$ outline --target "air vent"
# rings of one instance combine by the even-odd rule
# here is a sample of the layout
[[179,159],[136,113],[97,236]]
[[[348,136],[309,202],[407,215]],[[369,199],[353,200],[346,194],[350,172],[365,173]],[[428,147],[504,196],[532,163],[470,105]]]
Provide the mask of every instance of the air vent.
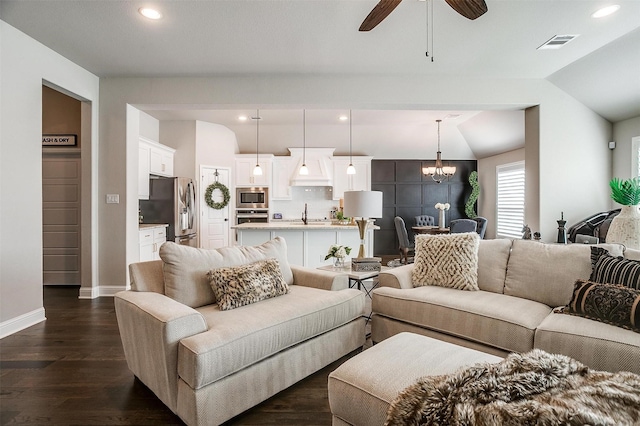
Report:
[[537,48],[538,50],[543,49],[558,49],[560,48],[577,37],[579,35],[556,35]]

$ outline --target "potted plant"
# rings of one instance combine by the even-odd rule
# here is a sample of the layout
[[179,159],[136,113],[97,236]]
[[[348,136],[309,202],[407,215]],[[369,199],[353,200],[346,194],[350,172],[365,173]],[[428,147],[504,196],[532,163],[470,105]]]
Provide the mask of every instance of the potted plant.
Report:
[[611,196],[614,201],[622,205],[621,212],[612,221],[606,236],[606,242],[609,243],[613,242],[623,244],[629,248],[640,250],[640,211],[638,206],[640,205],[640,177],[623,180],[614,177],[610,182]]
[[334,267],[339,268],[344,267],[344,260],[346,256],[350,254],[351,248],[347,246],[337,245],[333,244],[335,245],[331,245],[326,256],[325,255],[325,260],[332,258],[334,258]]

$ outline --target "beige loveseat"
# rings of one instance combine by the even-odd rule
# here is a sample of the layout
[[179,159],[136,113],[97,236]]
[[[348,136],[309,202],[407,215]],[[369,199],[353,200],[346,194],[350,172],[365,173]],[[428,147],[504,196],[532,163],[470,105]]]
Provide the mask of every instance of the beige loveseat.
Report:
[[[130,370],[185,422],[191,425],[212,425],[219,424],[246,410],[363,345],[365,340],[364,293],[348,287],[347,275],[288,265],[284,238],[277,238],[259,246],[251,247],[230,247],[207,251],[166,242],[160,249],[161,261],[130,264],[131,290],[116,293],[115,308],[126,359]],[[242,265],[269,258],[277,259],[284,279],[289,286],[289,293],[226,311],[219,309],[206,276],[207,271],[216,268]]]
[[[501,356],[513,351],[522,352],[537,348],[570,356],[597,370],[640,372],[640,333],[578,316],[552,313],[553,308],[568,304],[572,297],[574,284],[578,278],[588,279],[591,273],[590,246],[577,244],[565,245],[549,244],[520,240],[481,240],[478,252],[478,291],[467,291],[434,286],[412,287],[412,264],[382,272],[379,277],[379,288],[373,291],[372,312],[372,341],[376,343],[403,331],[409,331]],[[622,255],[624,247],[617,245],[601,244],[614,256]],[[624,257],[640,260],[640,251],[624,250]]]

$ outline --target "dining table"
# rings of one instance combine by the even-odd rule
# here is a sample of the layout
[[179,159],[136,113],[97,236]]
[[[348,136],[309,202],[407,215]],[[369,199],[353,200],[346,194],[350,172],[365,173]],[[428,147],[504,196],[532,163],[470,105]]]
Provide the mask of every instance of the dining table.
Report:
[[446,227],[445,228],[441,228],[437,226],[414,226],[410,229],[416,234],[430,234],[434,235],[441,234],[446,234],[450,233],[450,228]]

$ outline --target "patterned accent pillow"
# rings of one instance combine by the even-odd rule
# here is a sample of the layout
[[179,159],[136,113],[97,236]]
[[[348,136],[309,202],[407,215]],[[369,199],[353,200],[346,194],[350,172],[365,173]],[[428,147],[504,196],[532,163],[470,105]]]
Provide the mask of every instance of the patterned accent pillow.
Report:
[[605,284],[579,279],[575,284],[571,301],[566,307],[558,308],[555,312],[579,316],[617,326],[640,333],[640,290],[633,289],[622,285]]
[[283,277],[278,261],[274,259],[267,259],[235,267],[213,269],[207,273],[211,287],[216,295],[217,302],[220,310],[228,310],[285,294],[289,292],[289,288]]
[[415,253],[414,266],[412,272],[412,280],[414,287],[432,285],[465,290],[478,290],[478,251],[480,243],[479,235],[475,232],[462,233],[439,235],[417,235],[415,239]]
[[591,259],[593,268],[591,273],[590,280],[597,283],[610,284],[617,284],[640,290],[640,261],[611,256],[608,251],[597,247],[591,247]]

